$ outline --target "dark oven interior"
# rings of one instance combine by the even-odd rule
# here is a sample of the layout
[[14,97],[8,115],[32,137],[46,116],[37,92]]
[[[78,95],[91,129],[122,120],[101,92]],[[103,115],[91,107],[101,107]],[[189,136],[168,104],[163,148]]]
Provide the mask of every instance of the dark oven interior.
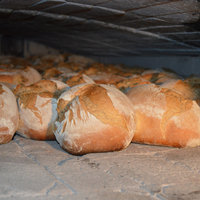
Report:
[[[12,48],[17,45],[16,54],[24,55],[23,44],[27,41],[34,41],[59,50],[71,53],[95,57],[104,62],[119,63],[124,63],[130,65],[142,65],[146,67],[164,67],[175,68],[180,64],[179,70],[183,73],[188,70],[186,66],[190,65],[190,72],[195,73],[198,69],[198,65],[200,49],[200,45],[199,36],[200,32],[199,15],[200,3],[196,0],[182,1],[184,0],[168,1],[146,0],[142,1],[126,0],[122,2],[117,0],[80,1],[76,0],[70,1],[57,0],[53,1],[43,1],[39,0],[23,1],[1,0],[0,5],[0,19],[1,49],[2,53],[8,53],[12,52]],[[15,44],[10,41],[15,39],[19,41]]]

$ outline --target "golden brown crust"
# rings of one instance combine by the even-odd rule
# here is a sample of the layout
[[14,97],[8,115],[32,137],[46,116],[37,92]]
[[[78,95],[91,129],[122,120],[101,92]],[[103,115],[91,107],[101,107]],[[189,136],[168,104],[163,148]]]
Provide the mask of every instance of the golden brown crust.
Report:
[[0,119],[1,117],[0,124],[0,144],[9,142],[12,138],[16,131],[18,126],[19,116],[16,100],[15,96],[14,95],[10,89],[3,84],[0,84]]
[[0,82],[13,84],[15,85],[19,84],[23,84],[27,82],[28,80],[26,78],[19,74],[15,74],[11,75],[12,74],[8,75],[10,74],[0,74]]
[[70,78],[66,81],[67,82],[65,83],[71,87],[76,86],[74,85],[78,85],[84,83],[85,83],[85,81],[82,75],[82,73],[80,73]]
[[124,90],[129,89],[136,86],[146,84],[152,83],[151,82],[143,78],[141,78],[143,77],[139,75],[135,75],[131,77],[130,77],[118,82],[115,84],[114,85],[119,89],[123,91],[126,91]]
[[180,79],[176,80],[171,80],[166,82],[161,85],[162,88],[166,88],[171,89],[177,92],[183,96],[184,98],[189,99],[196,99],[197,97],[197,95],[194,88],[190,87],[192,86],[186,82],[182,80],[178,80]]
[[161,91],[161,92],[165,94],[166,100],[166,108],[164,113],[162,117],[162,119],[160,123],[160,127],[163,138],[166,138],[167,133],[166,130],[167,125],[172,117],[178,116],[182,113],[184,113],[191,109],[192,107],[192,101],[184,99],[184,97],[183,96],[178,94],[178,93],[173,92],[172,90],[168,90],[163,88]]
[[184,80],[184,83],[188,84],[192,89],[194,93],[192,94],[195,95],[195,98],[193,98],[197,100],[200,99],[200,77],[191,76],[193,77],[189,77]]
[[71,70],[75,72],[80,71],[83,69],[83,66],[76,63],[71,63],[61,62],[59,63],[58,63],[56,67],[59,68],[59,67],[63,67]]
[[12,64],[12,67],[16,66],[20,67],[18,66],[24,67],[31,64],[29,60],[29,59],[22,58],[13,56],[4,56],[6,57],[2,57],[0,60],[0,64],[11,66]]
[[80,103],[82,107],[85,111],[90,113],[93,115],[103,123],[106,124],[108,124],[113,127],[119,127],[127,130],[126,120],[124,119],[123,115],[119,115],[121,114],[115,109],[111,100],[108,96],[106,89],[98,85],[91,85],[91,87],[84,93],[85,94],[80,96]]
[[14,92],[16,96],[22,95],[23,93],[27,94],[31,93],[29,94],[34,94],[34,93],[36,94],[44,92],[49,92],[53,93],[57,90],[57,86],[55,82],[48,80],[41,80],[29,86],[19,85],[18,84],[14,91]]
[[[97,84],[111,84],[115,85],[119,82],[125,79],[125,78],[119,75],[117,75],[109,73],[102,72],[98,72],[95,74],[87,74],[87,77],[93,81]],[[83,71],[78,74],[68,79],[66,82],[70,87],[84,83],[87,83],[87,80],[85,79],[85,75],[83,72]]]
[[30,86],[26,86],[18,85],[15,91],[15,93],[18,98],[18,102],[20,113],[20,122],[19,126],[18,131],[22,136],[27,137],[32,139],[43,140],[50,140],[55,139],[52,128],[53,119],[57,116],[55,104],[55,94],[58,92],[57,87],[55,82],[48,80],[42,80]]
[[4,90],[1,84],[0,87],[0,95],[4,92],[6,91]]
[[[42,130],[38,131],[33,129],[29,129],[28,131],[24,131],[22,135],[23,137],[35,140],[55,140],[55,137],[53,133],[52,135],[52,130],[49,131],[45,129],[46,130]],[[20,132],[19,134],[21,135]]]
[[[90,134],[85,133],[83,136],[78,139],[74,140],[73,144],[72,144],[66,140],[63,142],[62,147],[64,149],[70,153],[76,155],[81,155],[89,153],[107,152],[110,151],[119,151],[127,147],[123,144],[126,144],[124,135],[126,134],[126,133],[116,127],[114,128],[107,129],[99,132],[94,131],[94,133],[90,133]],[[83,146],[82,150],[80,151],[80,146]],[[87,145],[82,145],[85,144]]]
[[[185,98],[180,94],[172,90],[153,85],[144,86],[139,90],[145,97],[141,102],[141,98],[138,98],[137,92],[134,92],[134,89],[128,93],[129,98],[134,102],[133,106],[136,114],[136,131],[134,137],[132,141],[142,143],[158,145],[172,146],[177,147],[183,147],[187,146],[193,140],[200,139],[200,128],[199,124],[200,118],[200,109],[194,101]],[[149,87],[151,90],[151,92],[147,89],[144,87]],[[151,95],[151,98],[150,98],[146,95]],[[156,103],[152,102],[152,98]]]
[[[126,96],[119,91],[115,88],[109,88],[110,90],[113,89],[118,91],[119,99],[114,99],[116,94],[111,94],[109,96],[107,87],[112,87],[108,86],[104,87],[100,85],[94,84],[86,84],[75,90],[72,95],[69,90],[64,94],[68,97],[61,96],[58,102],[58,116],[54,132],[56,136],[58,141],[63,148],[69,152],[73,154],[77,154],[81,155],[86,153],[97,152],[114,151],[123,149],[127,147],[133,137],[134,131],[135,125],[134,127],[133,111],[130,109],[123,110],[129,101]],[[123,102],[123,106],[122,103],[122,99],[124,100]],[[56,126],[62,126],[59,128]],[[71,91],[74,89],[72,87]],[[119,110],[118,105],[120,108]]]
[[24,67],[26,68],[14,69],[7,69],[5,68],[0,71],[0,82],[7,83],[15,85],[21,84],[25,85],[29,85],[41,79],[41,76],[37,71],[30,67]]
[[[5,144],[11,141],[13,136],[14,135],[6,134],[0,134],[0,144]],[[1,128],[0,130],[1,132]]]
[[176,74],[172,73],[164,72],[152,71],[152,72],[147,70],[146,72],[144,71],[145,72],[141,74],[141,77],[146,80],[150,81],[151,83],[160,84],[161,84],[167,81],[174,79],[178,79],[178,76]]
[[57,68],[50,68],[46,70],[43,76],[44,79],[49,79],[50,78],[59,76],[61,73]]

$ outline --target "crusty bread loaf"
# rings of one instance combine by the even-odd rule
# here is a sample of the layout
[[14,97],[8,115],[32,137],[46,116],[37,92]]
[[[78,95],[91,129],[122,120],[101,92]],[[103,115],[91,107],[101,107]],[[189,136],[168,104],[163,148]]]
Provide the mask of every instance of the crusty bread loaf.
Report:
[[[66,83],[63,82],[58,80],[50,79],[50,81],[54,81],[52,82],[56,83],[56,90],[59,94],[60,94],[62,90],[69,87]],[[41,82],[40,80],[38,83]],[[57,90],[58,90],[59,91],[57,91]]]
[[120,81],[115,84],[114,85],[123,92],[126,93],[133,87],[140,85],[147,84],[151,83],[151,82],[145,79],[140,75],[134,75],[130,77]]
[[82,67],[86,67],[94,63],[95,61],[93,59],[82,56],[76,55],[72,55],[68,56],[68,62],[71,63],[77,64]]
[[7,143],[13,138],[13,136],[17,129],[19,120],[19,115],[16,100],[16,98],[10,89],[3,84],[0,83],[0,144]]
[[0,82],[6,83],[14,85],[23,84],[27,86],[32,84],[40,80],[41,80],[41,75],[34,69],[30,67],[25,67],[27,68],[19,69],[4,69],[0,71]]
[[77,73],[72,71],[70,68],[61,67],[58,67],[54,68],[50,68],[46,70],[45,71],[43,77],[45,79],[49,79],[53,78],[61,81],[65,81],[73,76],[77,75]]
[[66,81],[67,84],[72,87],[73,86],[84,83],[87,83],[88,81],[89,80],[93,82],[93,83],[102,84],[110,84],[114,85],[118,82],[125,79],[125,78],[118,75],[116,75],[109,73],[105,73],[101,72],[94,75],[86,75],[82,73],[80,73],[72,77]]
[[126,79],[122,76],[110,73],[101,72],[94,75],[91,75],[89,76],[95,83],[100,84],[110,84],[114,85],[120,81],[124,80]]
[[180,77],[174,73],[170,72],[168,72],[161,70],[147,70],[145,71],[141,74],[141,76],[142,78],[148,80],[153,83],[157,84],[161,84],[172,79],[177,79]]
[[128,94],[127,94],[133,104],[133,106],[136,118],[136,129],[135,134],[132,141],[141,143],[179,147],[191,146],[195,146],[200,145],[200,108],[196,101],[190,100],[185,98],[180,94],[173,90],[165,88],[162,88],[153,84],[148,84],[146,85],[142,85],[131,89]]
[[81,84],[73,87],[61,95],[58,101],[58,117],[55,123],[54,132],[57,140],[62,147],[64,149],[73,154],[84,154],[94,152],[101,152],[121,150],[127,147],[131,141],[134,134],[135,125],[133,109],[131,109],[131,102],[125,95],[113,86],[106,85],[86,84]]
[[57,110],[56,112],[57,104],[57,99],[59,95],[58,89],[64,89],[64,83],[60,84],[59,85],[59,81],[42,80],[30,86],[18,85],[16,89],[15,88],[15,93],[17,97],[18,104],[20,117],[20,121],[19,126],[17,132],[21,135],[25,137],[37,140],[51,140],[55,139],[52,129],[53,124],[57,117]]
[[91,84],[95,83],[93,80],[86,75],[81,73],[79,73],[79,74],[72,77],[66,81],[67,85],[69,85],[71,87],[85,83],[93,83]]
[[177,79],[179,80],[171,79],[173,80],[169,80],[160,85],[161,88],[166,88],[171,89],[177,92],[183,96],[184,98],[193,100],[198,98],[198,95],[195,89],[195,88],[192,87],[189,83],[182,81],[184,80]]
[[45,55],[38,57],[37,56],[34,60],[35,64],[39,64],[39,65],[44,66],[45,69],[47,66],[52,67],[56,65],[57,63],[62,62],[63,62],[65,58],[64,55],[60,54],[59,55],[53,54],[47,54],[49,55]]
[[23,84],[27,86],[37,82],[41,80],[42,77],[38,71],[31,67],[27,67],[23,69],[20,70],[22,71],[18,72],[27,79],[27,80],[28,81]]
[[184,80],[184,83],[188,84],[193,91],[194,91],[195,99],[199,101],[200,101],[200,77],[196,76],[192,76],[187,78]]
[[6,65],[12,68],[17,68],[15,67],[19,68],[20,66],[20,68],[28,66],[31,64],[30,60],[25,58],[12,56],[0,56],[0,65],[3,64],[5,66]]

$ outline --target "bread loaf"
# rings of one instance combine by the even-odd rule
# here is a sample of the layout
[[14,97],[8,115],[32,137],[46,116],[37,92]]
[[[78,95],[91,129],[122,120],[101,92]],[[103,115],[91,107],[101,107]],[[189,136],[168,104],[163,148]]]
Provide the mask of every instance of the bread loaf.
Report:
[[37,140],[51,140],[55,139],[52,129],[53,124],[57,117],[57,110],[56,112],[57,104],[57,99],[59,95],[58,87],[60,89],[64,88],[64,83],[59,84],[59,81],[42,80],[30,86],[26,86],[18,85],[15,91],[17,98],[19,110],[20,120],[19,126],[17,132],[21,135],[25,137]]
[[151,83],[151,82],[141,77],[143,76],[140,75],[134,75],[130,77],[120,81],[115,84],[115,86],[123,92],[126,93],[133,87],[135,87],[139,85],[147,84]]
[[171,79],[173,80],[169,80],[160,85],[161,88],[166,88],[171,89],[182,95],[184,98],[193,100],[198,98],[198,95],[195,89],[196,88],[190,87],[192,86],[188,83],[183,81],[184,80],[177,79],[179,80]]
[[68,80],[66,81],[67,85],[69,85],[71,87],[85,83],[93,83],[91,84],[95,83],[93,80],[86,75],[81,73],[79,73],[79,74],[72,77]]
[[27,86],[32,84],[40,80],[41,80],[41,75],[34,69],[30,67],[25,67],[27,68],[19,69],[2,69],[0,72],[0,82],[7,83],[13,85],[23,84]]
[[6,65],[10,68],[23,68],[30,65],[31,63],[29,59],[25,58],[18,57],[12,56],[0,56],[0,66],[1,64],[5,66]]
[[145,85],[141,85],[131,89],[127,94],[133,104],[133,106],[136,118],[136,129],[135,134],[132,141],[142,143],[149,144],[170,146],[177,147],[196,146],[200,145],[200,108],[196,101],[184,98],[181,94],[173,90],[165,88],[162,88],[153,84],[149,84]]
[[55,123],[54,132],[57,140],[62,148],[73,154],[84,154],[94,152],[101,152],[121,150],[127,147],[133,138],[135,126],[134,115],[133,111],[131,108],[131,102],[124,94],[114,87],[107,85],[85,84],[73,86],[70,90],[63,93],[58,100],[58,117]]
[[72,71],[71,69],[62,67],[58,67],[54,68],[50,68],[46,70],[45,71],[43,77],[45,79],[49,79],[53,78],[61,81],[65,81],[73,76],[77,75],[77,73]]
[[10,89],[5,86],[5,85],[0,83],[0,144],[8,143],[13,137],[13,136],[17,129],[19,120],[19,115],[16,100],[16,98]]
[[147,70],[145,71],[141,74],[141,76],[142,78],[147,80],[153,83],[157,84],[161,84],[172,79],[177,79],[180,77],[174,73],[170,72],[168,72],[160,70]]

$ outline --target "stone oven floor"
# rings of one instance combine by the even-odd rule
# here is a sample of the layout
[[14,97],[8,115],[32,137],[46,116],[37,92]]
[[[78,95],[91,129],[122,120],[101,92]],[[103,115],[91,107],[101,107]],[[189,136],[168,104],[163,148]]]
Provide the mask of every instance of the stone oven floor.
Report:
[[60,199],[81,200],[147,200],[152,199],[163,200],[167,199],[174,200],[200,200],[200,147],[180,149],[148,145],[132,144],[125,150],[118,152],[88,154],[83,156],[74,156],[67,153],[61,149],[56,141],[51,141],[47,142],[30,140],[23,138],[19,136],[15,136],[13,141],[4,145],[0,145],[0,200],[7,200],[41,200],[47,199],[54,200]]

